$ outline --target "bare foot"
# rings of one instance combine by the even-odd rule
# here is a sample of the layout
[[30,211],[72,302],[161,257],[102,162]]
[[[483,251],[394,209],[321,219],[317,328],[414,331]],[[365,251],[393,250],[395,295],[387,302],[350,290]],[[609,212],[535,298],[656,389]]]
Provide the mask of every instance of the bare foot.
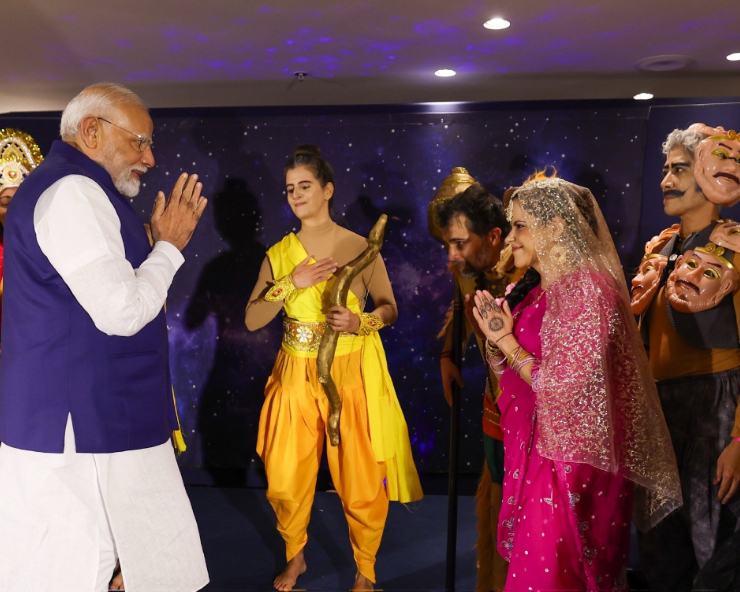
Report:
[[298,577],[305,572],[307,568],[304,557],[303,551],[301,551],[289,561],[284,571],[274,580],[273,585],[276,590],[283,591],[287,591],[292,590],[296,583]]
[[109,585],[109,590],[125,590],[123,575],[119,565],[117,565],[116,570],[112,579]]
[[373,582],[367,578],[358,571],[356,575],[355,582],[351,592],[366,592],[375,590]]

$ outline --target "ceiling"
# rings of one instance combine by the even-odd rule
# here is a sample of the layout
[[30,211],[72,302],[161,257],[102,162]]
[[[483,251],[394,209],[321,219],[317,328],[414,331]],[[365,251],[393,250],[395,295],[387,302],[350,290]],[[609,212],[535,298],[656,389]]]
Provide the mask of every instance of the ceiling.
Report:
[[[639,92],[651,92],[658,98],[695,97],[740,97],[740,63],[726,60],[728,54],[740,51],[740,8],[738,0],[703,2],[696,0],[393,0],[312,2],[308,0],[129,0],[115,3],[110,0],[27,0],[14,6],[12,18],[4,18],[2,67],[0,71],[0,112],[58,110],[85,85],[102,80],[122,82],[140,94],[150,107],[367,104],[467,101],[628,98]],[[691,59],[688,68],[671,72],[646,72],[636,69],[637,61],[657,55],[681,55]],[[483,22],[497,15],[512,21],[511,28],[496,32],[483,28]],[[454,68],[459,75],[443,79],[433,75],[438,68]],[[295,70],[309,73],[304,81],[293,80]]]

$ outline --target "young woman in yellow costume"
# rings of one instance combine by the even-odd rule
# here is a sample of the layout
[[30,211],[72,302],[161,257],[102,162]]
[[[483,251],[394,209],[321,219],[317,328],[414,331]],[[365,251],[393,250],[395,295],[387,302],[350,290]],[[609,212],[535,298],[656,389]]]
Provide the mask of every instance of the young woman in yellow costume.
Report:
[[[374,566],[387,515],[389,501],[411,502],[421,499],[422,492],[412,457],[407,428],[388,370],[378,331],[397,320],[397,307],[384,263],[380,255],[352,284],[346,306],[329,307],[328,300],[335,278],[334,273],[365,250],[368,240],[337,225],[331,218],[330,207],[334,191],[334,173],[315,146],[299,146],[284,167],[288,203],[301,223],[301,231],[290,234],[269,249],[245,314],[248,330],[260,329],[284,309],[282,346],[267,385],[260,421],[257,449],[265,465],[268,481],[267,497],[276,513],[278,528],[286,544],[287,567],[273,582],[276,590],[290,590],[306,568],[303,551],[325,437],[329,404],[319,380],[316,360],[319,343],[327,325],[341,333],[331,373],[343,402],[340,425],[341,442],[338,447],[327,446],[327,456],[331,475],[346,516],[357,569],[353,590],[374,590]],[[362,312],[368,293],[376,307],[371,313]]]

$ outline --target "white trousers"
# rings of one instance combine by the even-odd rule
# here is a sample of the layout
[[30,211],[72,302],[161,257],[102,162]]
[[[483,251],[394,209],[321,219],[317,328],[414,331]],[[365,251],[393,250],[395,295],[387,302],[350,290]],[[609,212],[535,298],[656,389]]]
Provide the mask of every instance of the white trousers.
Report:
[[15,449],[4,444],[0,446],[0,592],[28,592],[42,590],[58,590],[62,592],[102,592],[106,590],[119,555],[128,592],[194,592],[208,584],[208,576],[195,520],[179,472],[171,445],[167,443],[152,448],[109,454],[76,453],[71,418],[65,434],[64,454],[48,454]]

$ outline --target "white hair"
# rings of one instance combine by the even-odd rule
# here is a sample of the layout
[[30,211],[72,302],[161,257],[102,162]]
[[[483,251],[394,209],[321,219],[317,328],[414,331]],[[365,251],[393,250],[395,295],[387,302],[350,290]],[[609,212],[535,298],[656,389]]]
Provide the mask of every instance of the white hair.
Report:
[[116,83],[103,82],[94,84],[84,89],[68,103],[62,114],[60,126],[60,137],[66,141],[71,140],[75,137],[84,118],[90,115],[109,118],[114,107],[120,104],[137,105],[147,109],[142,100],[132,91],[124,86]]
[[694,151],[698,144],[708,136],[691,129],[682,130],[680,129],[674,129],[667,137],[665,141],[662,145],[663,154],[667,155],[675,148],[680,147],[687,151],[692,158],[694,157]]

